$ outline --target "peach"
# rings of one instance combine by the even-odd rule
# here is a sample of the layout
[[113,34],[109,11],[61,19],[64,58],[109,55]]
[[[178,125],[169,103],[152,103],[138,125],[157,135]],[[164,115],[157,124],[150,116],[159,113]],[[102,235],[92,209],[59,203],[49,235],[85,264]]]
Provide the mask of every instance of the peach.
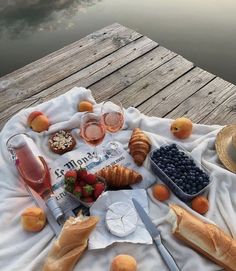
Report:
[[170,195],[170,191],[167,186],[166,186],[162,184],[155,184],[152,188],[152,192],[154,197],[158,200],[160,201],[164,201],[168,199],[169,199]]
[[93,112],[93,104],[91,102],[87,101],[82,101],[78,104],[77,108],[79,112],[83,112],[87,111],[89,112]]
[[39,111],[33,111],[33,113],[32,111],[28,117],[27,121],[27,125],[30,127],[31,127],[31,123],[33,120],[34,119],[38,116],[41,115],[43,115],[43,113]]
[[183,117],[179,118],[177,118],[171,125],[170,129],[174,136],[175,136],[180,139],[184,139],[189,137],[192,133],[192,131],[193,125],[191,120],[187,118]]
[[35,207],[29,207],[31,208],[26,208],[21,215],[21,223],[24,229],[24,230],[32,232],[37,232],[41,230],[42,230],[46,223],[46,216],[44,212],[41,208]]
[[201,214],[205,214],[208,211],[209,207],[209,203],[207,198],[203,196],[198,196],[194,198],[191,203],[192,209]]
[[33,130],[37,132],[41,132],[47,130],[49,130],[48,129],[50,125],[48,117],[41,112],[39,111],[35,111],[31,113],[28,118],[27,121],[28,126],[32,128]]
[[132,256],[128,255],[123,254],[116,256],[112,261],[110,271],[137,271],[137,263],[135,259]]

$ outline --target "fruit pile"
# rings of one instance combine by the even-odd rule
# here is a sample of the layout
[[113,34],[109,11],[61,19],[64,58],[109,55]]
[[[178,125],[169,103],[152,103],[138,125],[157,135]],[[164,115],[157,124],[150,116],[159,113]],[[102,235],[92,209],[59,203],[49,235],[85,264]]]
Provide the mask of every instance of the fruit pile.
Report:
[[94,174],[88,173],[85,168],[81,168],[77,170],[76,169],[70,170],[65,173],[65,181],[64,179],[65,186],[65,190],[70,193],[71,193],[75,196],[82,201],[86,203],[93,203],[102,193],[105,189],[105,183],[98,177]]
[[170,144],[172,145],[163,146],[153,152],[151,158],[156,165],[179,187],[182,191],[190,195],[194,195],[200,191],[209,184],[209,178],[207,174],[203,170],[196,166],[195,162],[187,155],[182,151],[177,148],[176,144]]

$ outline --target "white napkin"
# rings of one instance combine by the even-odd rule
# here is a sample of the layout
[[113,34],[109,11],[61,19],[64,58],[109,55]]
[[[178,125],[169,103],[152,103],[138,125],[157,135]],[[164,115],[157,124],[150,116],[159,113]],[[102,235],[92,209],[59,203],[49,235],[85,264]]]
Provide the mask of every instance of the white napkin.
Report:
[[136,190],[131,190],[109,191],[105,192],[92,206],[90,209],[90,214],[95,216],[99,216],[100,220],[95,229],[90,236],[89,241],[89,250],[95,249],[99,249],[104,248],[110,245],[115,242],[125,242],[145,244],[152,244],[152,239],[150,235],[146,229],[140,218],[138,216],[138,221],[136,230],[132,233],[127,236],[123,237],[119,237],[115,236],[108,231],[106,227],[105,217],[108,207],[112,204],[116,202],[124,202],[129,203],[133,206],[132,198],[136,198],[147,213],[149,212],[147,196],[145,189],[134,189]]

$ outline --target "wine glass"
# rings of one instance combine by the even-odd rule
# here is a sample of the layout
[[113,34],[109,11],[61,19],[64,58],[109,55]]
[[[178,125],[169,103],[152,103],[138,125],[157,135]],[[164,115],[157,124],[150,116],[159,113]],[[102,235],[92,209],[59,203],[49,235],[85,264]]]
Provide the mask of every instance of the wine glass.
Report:
[[122,129],[124,122],[124,113],[122,105],[120,101],[112,99],[114,100],[109,100],[104,102],[102,106],[101,112],[103,120],[104,123],[107,131],[111,133],[111,141],[106,145],[104,149],[107,155],[111,157],[114,157],[119,155],[123,152],[123,148],[121,144],[118,142],[114,141],[113,136],[114,133],[117,132]]
[[20,133],[12,136],[8,139],[6,143],[7,149],[19,173],[21,180],[38,194],[45,202],[57,221],[60,221],[64,216],[62,211],[58,204],[55,196],[52,190],[50,173],[46,162],[40,153],[37,147],[30,136],[24,133]]
[[84,139],[86,143],[94,147],[94,154],[93,161],[97,163],[101,161],[102,159],[102,155],[98,154],[97,149],[96,147],[102,142],[105,136],[105,134],[106,130],[102,120],[101,116],[94,113],[91,113],[87,112],[85,113],[84,113],[81,119],[80,132],[81,137]]

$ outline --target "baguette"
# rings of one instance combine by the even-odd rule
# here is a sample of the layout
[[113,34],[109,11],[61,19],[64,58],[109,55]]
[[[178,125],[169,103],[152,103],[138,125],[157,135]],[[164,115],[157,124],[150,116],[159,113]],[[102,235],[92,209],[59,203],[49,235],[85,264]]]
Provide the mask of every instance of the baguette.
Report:
[[98,218],[93,216],[89,217],[85,217],[81,215],[76,218],[71,217],[66,221],[58,238],[53,245],[44,264],[43,271],[71,271],[78,260],[86,249],[87,245],[88,238],[90,234],[95,227],[98,221]]
[[185,242],[191,247],[204,255],[219,265],[230,271],[236,271],[236,241],[226,234],[218,227],[212,224],[203,221],[191,214],[181,207],[177,205],[170,205],[170,211],[168,215],[168,220],[173,226],[172,230],[174,235],[179,239]]

